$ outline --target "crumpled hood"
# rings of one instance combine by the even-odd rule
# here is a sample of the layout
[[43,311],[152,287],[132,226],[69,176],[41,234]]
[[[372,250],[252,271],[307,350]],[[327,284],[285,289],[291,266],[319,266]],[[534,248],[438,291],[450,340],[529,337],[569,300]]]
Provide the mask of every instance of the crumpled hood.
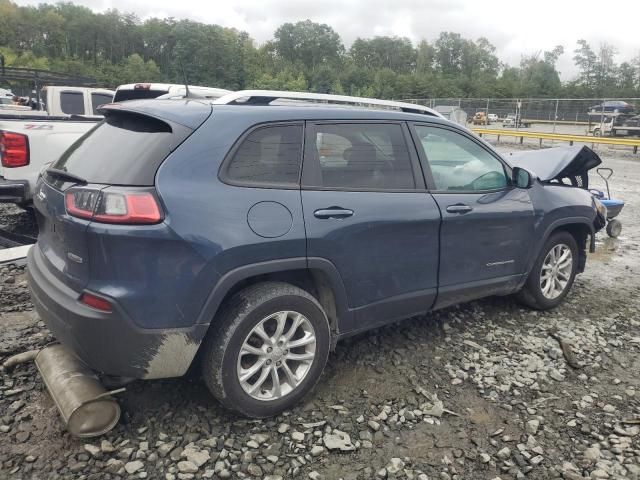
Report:
[[573,146],[569,147],[561,147],[547,148],[533,151],[515,152],[507,156],[506,159],[511,165],[523,168],[533,173],[542,181],[548,181],[552,180],[583,175],[589,170],[594,168],[602,163],[600,157],[591,149],[585,146]]

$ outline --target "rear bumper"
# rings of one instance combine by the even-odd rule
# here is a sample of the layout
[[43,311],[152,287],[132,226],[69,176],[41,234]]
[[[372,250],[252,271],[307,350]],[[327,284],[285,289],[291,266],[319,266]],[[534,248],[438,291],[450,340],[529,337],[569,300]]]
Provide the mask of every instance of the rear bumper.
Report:
[[0,203],[25,203],[31,200],[29,185],[28,181],[24,180],[8,180],[0,176]]
[[208,325],[199,325],[186,329],[141,329],[135,325],[118,304],[112,298],[113,311],[108,313],[93,309],[79,302],[80,294],[67,286],[50,272],[47,261],[36,244],[29,252],[27,259],[29,285],[35,309],[56,338],[92,369],[99,373],[111,376],[143,379],[175,377],[183,375],[189,367],[207,330]]

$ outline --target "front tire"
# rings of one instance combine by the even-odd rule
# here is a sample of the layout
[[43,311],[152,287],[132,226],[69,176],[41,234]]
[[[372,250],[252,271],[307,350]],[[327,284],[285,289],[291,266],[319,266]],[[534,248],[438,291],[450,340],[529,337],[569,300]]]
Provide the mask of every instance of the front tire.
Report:
[[225,407],[249,417],[262,418],[278,414],[296,404],[313,388],[319,379],[326,363],[330,347],[330,327],[325,313],[315,298],[305,291],[290,284],[277,282],[266,282],[251,286],[235,294],[226,304],[212,325],[204,346],[203,365],[204,380],[214,397]]
[[516,296],[519,301],[532,308],[540,310],[546,310],[554,308],[562,302],[572,287],[577,271],[579,255],[576,239],[568,232],[561,231],[551,235],[545,244],[529,275],[524,287]]

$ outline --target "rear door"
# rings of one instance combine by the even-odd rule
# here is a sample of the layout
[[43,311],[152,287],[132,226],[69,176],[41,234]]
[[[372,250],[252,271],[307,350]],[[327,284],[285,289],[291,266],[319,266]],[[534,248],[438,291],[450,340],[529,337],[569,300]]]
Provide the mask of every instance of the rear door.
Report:
[[352,323],[344,331],[357,330],[427,310],[432,306],[436,294],[440,213],[434,200],[426,191],[415,152],[405,123],[346,122],[307,122],[302,187],[302,200],[307,238],[307,256],[330,260],[338,271],[346,290],[349,306],[354,312]]
[[431,192],[442,212],[439,287],[437,306],[439,307],[495,293],[506,293],[518,283],[526,269],[526,263],[533,240],[535,216],[528,190],[515,188],[511,184],[509,170],[502,160],[472,136],[452,128],[418,123],[413,129]]

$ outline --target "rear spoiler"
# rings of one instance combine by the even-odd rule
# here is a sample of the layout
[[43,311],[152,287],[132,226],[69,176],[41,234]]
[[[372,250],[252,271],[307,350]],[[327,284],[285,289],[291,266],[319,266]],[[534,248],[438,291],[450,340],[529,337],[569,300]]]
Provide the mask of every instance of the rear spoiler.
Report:
[[162,100],[152,99],[150,100],[134,100],[117,103],[106,104],[99,107],[97,111],[106,116],[115,112],[129,112],[147,116],[177,124],[192,130],[197,128],[211,115],[212,107],[209,103],[190,99],[181,100]]

